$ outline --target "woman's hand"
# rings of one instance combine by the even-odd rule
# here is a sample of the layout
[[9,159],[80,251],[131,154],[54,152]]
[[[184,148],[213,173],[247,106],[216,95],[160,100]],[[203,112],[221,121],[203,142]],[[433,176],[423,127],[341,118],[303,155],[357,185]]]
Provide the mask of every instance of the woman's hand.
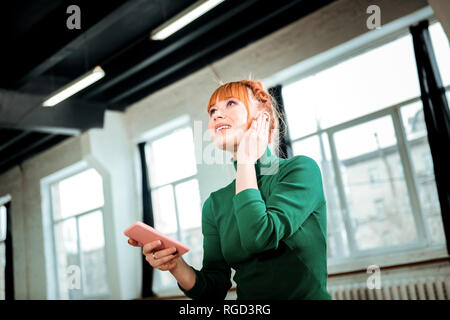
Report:
[[253,120],[250,128],[246,131],[241,140],[239,144],[236,156],[238,164],[254,164],[264,153],[266,149],[268,144],[269,124],[269,118],[266,112],[261,112],[257,118],[258,119]]
[[130,245],[138,247],[143,247],[143,254],[146,258],[147,262],[154,268],[156,268],[162,271],[169,271],[175,268],[180,260],[181,256],[177,256],[176,248],[172,247],[164,249],[158,249],[162,243],[158,240],[148,243],[145,245],[130,238],[128,242]]

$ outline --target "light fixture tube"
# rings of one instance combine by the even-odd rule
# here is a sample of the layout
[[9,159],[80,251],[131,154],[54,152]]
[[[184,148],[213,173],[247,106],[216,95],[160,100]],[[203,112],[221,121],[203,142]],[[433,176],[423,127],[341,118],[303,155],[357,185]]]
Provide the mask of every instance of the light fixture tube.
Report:
[[166,22],[157,28],[152,31],[150,37],[153,40],[161,40],[165,39],[171,35],[184,27],[199,17],[215,7],[219,4],[225,0],[202,0],[195,3]]
[[42,105],[45,107],[52,107],[71,96],[87,87],[93,83],[104,77],[105,73],[100,66],[96,66],[94,69],[76,79],[62,88],[58,90],[50,96],[44,100]]

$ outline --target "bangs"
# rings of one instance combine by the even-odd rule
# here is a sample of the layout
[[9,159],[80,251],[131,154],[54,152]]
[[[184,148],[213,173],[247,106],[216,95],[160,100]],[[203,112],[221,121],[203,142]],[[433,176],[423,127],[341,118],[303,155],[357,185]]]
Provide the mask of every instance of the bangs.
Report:
[[210,99],[207,108],[207,113],[209,113],[210,108],[218,101],[227,100],[225,99],[233,98],[237,99],[243,102],[248,112],[248,105],[249,99],[247,86],[240,82],[230,82],[221,86],[215,90]]

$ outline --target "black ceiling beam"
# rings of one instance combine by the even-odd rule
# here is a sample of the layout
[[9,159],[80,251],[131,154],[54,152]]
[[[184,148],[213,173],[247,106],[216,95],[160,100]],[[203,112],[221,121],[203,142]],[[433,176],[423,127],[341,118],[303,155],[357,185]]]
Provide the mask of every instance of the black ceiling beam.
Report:
[[[185,58],[179,59],[180,57],[173,58],[169,63],[157,65],[160,67],[158,71],[148,69],[146,74],[142,73],[136,75],[123,84],[116,86],[115,90],[110,90],[109,96],[109,108],[114,109],[123,107],[123,100],[142,91],[143,93],[138,95],[140,98],[149,94],[148,90],[149,86],[156,84],[172,74],[194,62],[202,61],[199,65],[206,65],[211,62],[220,57],[214,57],[210,54],[236,39],[241,38],[239,42],[241,47],[267,34],[269,30],[274,31],[272,26],[279,17],[284,14],[289,15],[291,20],[295,20],[299,18],[299,11],[304,16],[333,1],[321,1],[313,2],[302,0],[294,0],[292,1],[278,2],[273,11],[267,12],[258,16],[258,18],[245,25],[240,24],[236,30],[229,31],[225,28],[221,28],[220,34],[213,34],[218,40],[212,42],[205,38],[201,38],[197,43],[190,43],[189,45],[194,48],[203,48],[193,52],[192,56],[184,54]],[[289,20],[277,22],[281,25],[286,24]],[[132,102],[138,100],[133,96]],[[256,29],[262,26],[262,31]],[[293,13],[293,9],[298,11]],[[127,104],[131,103],[127,100]]]
[[[82,50],[85,43],[102,33],[119,20],[133,11],[138,6],[142,5],[149,0],[129,0],[97,23],[92,26],[60,49],[54,53],[49,55],[45,60],[38,64],[26,74],[16,83],[16,87],[20,88],[26,83],[42,74],[57,64],[75,51]],[[82,15],[85,9],[86,8],[81,8]],[[87,28],[86,27],[83,23],[83,28]]]
[[[223,14],[215,19],[211,20],[205,24],[189,33],[186,36],[179,38],[165,47],[162,48],[151,54],[147,57],[130,68],[123,67],[123,70],[116,70],[112,73],[109,73],[103,82],[95,87],[87,93],[84,97],[89,98],[95,96],[136,73],[179,49],[213,29],[232,17],[248,8],[260,0],[248,0],[246,1],[239,1],[236,6],[234,6],[230,9],[225,10]],[[145,41],[150,41],[150,30],[146,37]],[[120,59],[120,56],[116,58]]]
[[31,133],[27,131],[23,131],[11,139],[9,140],[5,143],[1,145],[0,146],[0,152],[17,142],[19,141],[30,134]]
[[[20,37],[15,38],[4,51],[6,58],[2,68],[1,78],[2,82],[0,86],[5,88],[14,89],[19,89],[17,82],[38,66],[74,40],[82,36],[85,31],[94,25],[100,20],[125,2],[125,0],[110,0],[98,5],[97,1],[79,0],[64,0],[57,7],[44,17],[27,33]],[[73,4],[79,5],[81,12],[81,29],[77,29],[69,30],[65,24],[69,15],[66,11],[68,6]],[[6,61],[20,61],[20,64],[11,64]]]
[[[34,136],[32,140],[24,146],[14,150],[10,153],[5,153],[0,155],[0,174],[17,165],[19,165],[24,161],[39,153],[44,151],[53,146],[68,138],[68,136],[62,135],[58,135],[44,134],[38,137]],[[13,146],[12,148],[17,147]]]
[[8,163],[13,161],[18,158],[28,153],[32,150],[47,142],[55,137],[55,135],[49,134],[50,135],[45,135],[45,136],[17,152],[13,154],[9,157],[2,157],[2,159],[0,162],[0,167],[1,167]]
[[103,128],[104,114],[106,108],[106,104],[97,103],[80,100],[70,99],[64,101],[53,107],[42,107],[42,102],[47,97],[0,89],[0,127],[7,128],[39,131],[58,134],[64,134],[73,135],[78,134],[90,128]]

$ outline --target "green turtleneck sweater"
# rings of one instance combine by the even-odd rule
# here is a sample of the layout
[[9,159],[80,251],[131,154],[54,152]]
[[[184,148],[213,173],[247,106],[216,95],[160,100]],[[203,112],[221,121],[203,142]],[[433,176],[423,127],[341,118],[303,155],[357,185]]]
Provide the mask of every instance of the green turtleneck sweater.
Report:
[[[224,188],[210,194],[203,205],[202,216],[203,249],[204,253],[202,270],[198,270],[192,267],[196,274],[196,282],[190,290],[185,290],[178,284],[179,288],[189,297],[195,300],[223,300],[231,286],[231,267],[236,271],[233,279],[237,285],[237,300],[260,299],[331,299],[326,287],[327,275],[327,255],[326,208],[320,169],[314,160],[305,156],[296,156],[289,159],[278,158],[267,148],[265,153],[255,164],[258,185],[258,189],[245,189],[235,195],[235,180]],[[236,160],[233,167],[237,168]]]

